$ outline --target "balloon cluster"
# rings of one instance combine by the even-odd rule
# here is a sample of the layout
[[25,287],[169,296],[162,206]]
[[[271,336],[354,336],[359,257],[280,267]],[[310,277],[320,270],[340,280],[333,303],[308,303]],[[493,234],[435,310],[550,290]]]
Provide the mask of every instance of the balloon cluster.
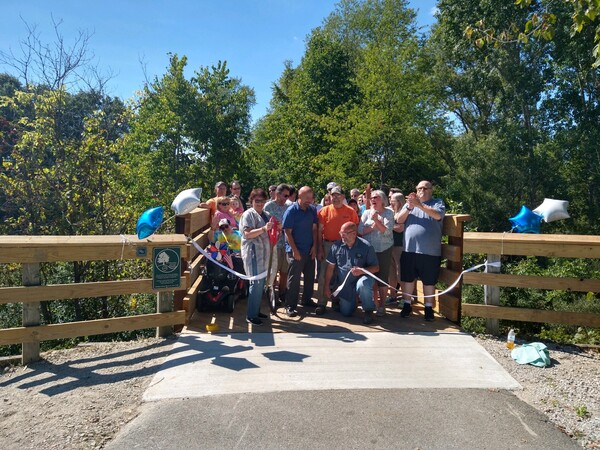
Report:
[[549,222],[569,218],[570,216],[567,211],[569,201],[545,198],[542,204],[532,211],[524,205],[516,216],[509,218],[513,231],[520,233],[534,233],[539,234],[541,221]]
[[[163,223],[164,211],[163,207],[159,206],[145,210],[137,221],[136,230],[139,239],[143,239],[148,237],[155,233],[156,231]],[[176,215],[183,215],[189,213],[199,205],[202,189],[200,188],[194,188],[185,190],[179,193],[174,200],[171,206]]]

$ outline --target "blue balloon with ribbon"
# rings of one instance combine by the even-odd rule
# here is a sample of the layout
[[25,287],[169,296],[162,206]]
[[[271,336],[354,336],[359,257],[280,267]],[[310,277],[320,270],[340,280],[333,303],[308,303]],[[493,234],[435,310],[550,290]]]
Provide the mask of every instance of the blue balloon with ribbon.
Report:
[[508,219],[512,225],[512,230],[521,233],[531,233],[540,234],[540,225],[542,217],[532,211],[524,205],[521,208],[521,209],[517,215]]
[[139,239],[143,239],[147,237],[152,235],[158,229],[162,223],[164,214],[164,210],[162,206],[149,209],[143,212],[137,222],[136,229],[137,234]]

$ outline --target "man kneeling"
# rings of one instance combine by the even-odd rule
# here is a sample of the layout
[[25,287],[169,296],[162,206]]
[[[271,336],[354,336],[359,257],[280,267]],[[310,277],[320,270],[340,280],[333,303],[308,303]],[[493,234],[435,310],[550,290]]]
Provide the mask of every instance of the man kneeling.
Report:
[[341,313],[346,316],[351,316],[357,307],[356,296],[360,297],[364,314],[363,323],[368,324],[372,323],[375,306],[373,299],[373,291],[374,279],[363,272],[360,267],[372,273],[379,271],[379,264],[373,247],[365,240],[357,236],[357,225],[352,222],[346,222],[340,229],[341,240],[336,241],[332,246],[326,259],[327,263],[323,293],[325,298],[331,298],[330,283],[335,272],[337,283],[345,283],[339,294]]

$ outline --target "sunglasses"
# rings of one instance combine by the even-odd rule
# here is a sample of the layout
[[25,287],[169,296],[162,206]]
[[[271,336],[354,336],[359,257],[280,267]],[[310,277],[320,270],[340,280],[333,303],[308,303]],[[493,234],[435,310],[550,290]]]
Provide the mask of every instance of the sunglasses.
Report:
[[228,206],[231,204],[228,202],[226,203],[219,203],[219,205],[224,206]]

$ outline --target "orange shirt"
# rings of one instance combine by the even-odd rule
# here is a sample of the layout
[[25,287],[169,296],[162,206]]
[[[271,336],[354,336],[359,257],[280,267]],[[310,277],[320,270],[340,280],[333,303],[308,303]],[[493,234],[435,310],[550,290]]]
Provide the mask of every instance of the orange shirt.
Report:
[[340,240],[340,235],[339,233],[343,224],[350,221],[359,224],[359,219],[354,209],[347,205],[343,205],[339,208],[335,208],[334,205],[329,205],[322,208],[318,213],[319,222],[323,227],[323,239],[330,241]]
[[216,212],[217,208],[217,198],[219,197],[214,197],[212,198],[211,198],[206,202],[209,208],[209,218],[211,221],[213,217]]

